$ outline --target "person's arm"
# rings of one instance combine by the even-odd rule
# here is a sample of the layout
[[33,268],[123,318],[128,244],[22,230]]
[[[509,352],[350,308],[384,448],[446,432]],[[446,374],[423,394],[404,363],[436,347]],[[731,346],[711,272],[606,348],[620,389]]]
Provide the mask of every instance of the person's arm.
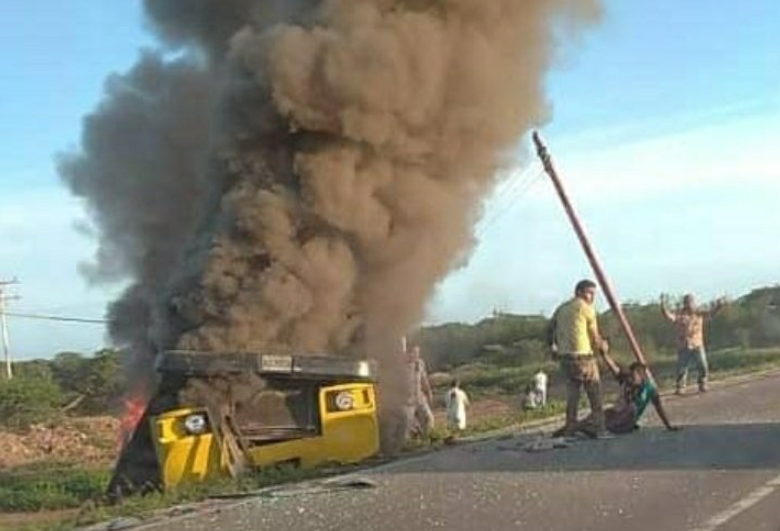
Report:
[[421,372],[421,382],[422,390],[426,395],[431,406],[433,405],[433,393],[428,376],[426,367],[422,363]]
[[721,298],[715,301],[707,310],[699,312],[704,318],[709,319],[713,318],[716,314],[720,312],[726,305],[725,299]]
[[662,314],[666,317],[669,321],[674,322],[676,321],[676,317],[668,308],[666,304],[666,297],[662,295],[660,299],[660,306]]
[[557,357],[557,346],[555,340],[557,324],[557,310],[551,318],[547,328],[547,343],[553,358]]
[[587,327],[593,349],[598,352],[605,353],[608,351],[608,343],[601,337],[599,330],[595,308],[591,307],[587,310],[586,319]]
[[672,431],[677,431],[681,429],[679,426],[672,425],[668,417],[662,404],[661,399],[658,393],[655,393],[651,399],[657,413],[667,430]]
[[601,351],[601,356],[608,368],[612,375],[617,378],[620,373],[620,367],[608,353],[604,351]]

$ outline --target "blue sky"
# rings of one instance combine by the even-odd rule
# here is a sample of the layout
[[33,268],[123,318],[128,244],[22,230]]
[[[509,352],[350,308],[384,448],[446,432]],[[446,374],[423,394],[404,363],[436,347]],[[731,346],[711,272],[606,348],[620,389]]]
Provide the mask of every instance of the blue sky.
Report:
[[[622,299],[648,300],[663,292],[695,291],[701,298],[741,294],[753,287],[780,282],[780,208],[780,154],[780,3],[773,0],[745,0],[741,2],[607,0],[604,23],[575,46],[563,51],[559,67],[547,79],[554,118],[542,131],[611,279]],[[0,278],[18,276],[23,283],[16,291],[23,297],[13,309],[93,317],[101,316],[113,290],[88,286],[78,273],[78,264],[90,257],[94,244],[73,227],[85,214],[59,183],[52,164],[55,154],[77,144],[83,115],[98,103],[106,75],[130,67],[140,47],[153,44],[144,30],[139,2],[115,2],[34,0],[2,2],[0,11]],[[477,229],[479,240],[469,264],[443,281],[429,307],[429,321],[478,319],[493,310],[548,313],[578,279],[591,273],[550,185],[534,163],[525,173],[510,174],[486,205],[485,217]],[[44,356],[63,349],[93,350],[105,343],[101,327],[11,320],[11,339],[14,352],[20,358]]]

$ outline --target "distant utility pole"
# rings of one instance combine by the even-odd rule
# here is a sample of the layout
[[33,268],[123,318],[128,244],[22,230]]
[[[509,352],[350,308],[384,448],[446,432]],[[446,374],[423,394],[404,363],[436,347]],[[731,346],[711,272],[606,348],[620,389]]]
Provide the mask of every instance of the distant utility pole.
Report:
[[10,380],[13,376],[12,367],[12,363],[10,351],[8,329],[6,318],[6,301],[19,299],[19,297],[9,295],[6,291],[7,287],[19,283],[16,279],[8,281],[0,281],[0,334],[2,337],[6,378]]

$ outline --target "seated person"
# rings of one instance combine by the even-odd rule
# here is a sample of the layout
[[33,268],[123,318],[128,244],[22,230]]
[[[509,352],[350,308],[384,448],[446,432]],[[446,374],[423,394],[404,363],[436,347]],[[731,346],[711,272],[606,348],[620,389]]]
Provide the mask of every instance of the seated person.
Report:
[[[629,433],[639,428],[638,423],[648,404],[652,403],[665,427],[671,431],[676,431],[680,427],[673,426],[670,422],[663,407],[656,385],[648,373],[645,365],[636,361],[627,368],[620,365],[606,353],[600,354],[610,372],[617,380],[620,386],[620,394],[614,406],[605,410],[605,424],[608,431],[615,434]],[[587,418],[578,424],[575,430],[589,436],[595,436],[595,428]],[[553,436],[558,436],[562,434],[562,430],[557,430]]]
[[522,401],[522,406],[524,410],[530,410],[538,408],[538,400],[536,391],[533,389],[532,384],[528,384],[525,388]]

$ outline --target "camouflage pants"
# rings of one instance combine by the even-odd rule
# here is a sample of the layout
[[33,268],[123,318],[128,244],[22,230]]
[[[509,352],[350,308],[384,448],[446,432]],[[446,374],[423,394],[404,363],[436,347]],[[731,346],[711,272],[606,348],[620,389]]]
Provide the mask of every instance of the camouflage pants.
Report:
[[434,426],[434,417],[427,399],[423,397],[417,401],[406,406],[407,438],[415,436],[428,437]]
[[591,417],[595,430],[599,432],[604,430],[604,416],[598,364],[594,356],[576,356],[570,355],[562,358],[561,365],[562,371],[566,378],[567,384],[566,427],[567,431],[575,431],[577,424],[578,408],[581,392],[584,387],[591,409]]

